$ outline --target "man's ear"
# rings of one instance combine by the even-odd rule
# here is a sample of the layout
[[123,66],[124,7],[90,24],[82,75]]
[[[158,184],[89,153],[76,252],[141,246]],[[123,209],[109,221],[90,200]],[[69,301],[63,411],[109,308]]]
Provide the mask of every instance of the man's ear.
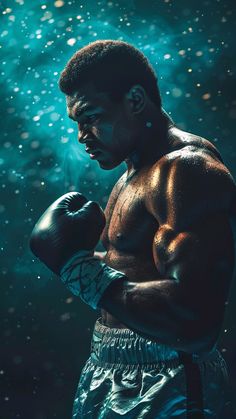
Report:
[[147,99],[147,95],[145,89],[140,85],[135,85],[130,88],[130,89],[125,95],[125,99],[126,103],[128,106],[131,113],[136,114],[142,112],[146,104]]

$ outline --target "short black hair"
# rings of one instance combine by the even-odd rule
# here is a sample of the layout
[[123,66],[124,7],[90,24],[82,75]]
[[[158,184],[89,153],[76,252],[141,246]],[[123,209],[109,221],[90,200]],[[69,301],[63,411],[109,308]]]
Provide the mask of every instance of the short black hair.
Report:
[[99,40],[89,44],[76,52],[68,62],[65,68],[60,75],[59,86],[62,92],[69,95],[79,91],[79,88],[88,83],[94,84],[98,91],[108,92],[113,100],[117,101],[121,100],[124,95],[133,85],[138,84],[143,86],[151,100],[161,109],[161,99],[159,90],[157,77],[150,63],[143,53],[133,46],[123,41],[109,40]]

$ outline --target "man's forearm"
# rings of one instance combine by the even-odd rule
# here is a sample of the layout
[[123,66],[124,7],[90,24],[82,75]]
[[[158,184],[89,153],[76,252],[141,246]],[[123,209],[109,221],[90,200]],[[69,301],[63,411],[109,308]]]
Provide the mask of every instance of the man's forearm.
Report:
[[99,304],[102,309],[104,309],[130,328],[145,336],[149,337],[160,342],[174,347],[178,350],[183,350],[191,352],[203,350],[208,344],[203,337],[205,332],[201,329],[201,321],[191,308],[184,303],[180,287],[178,283],[173,280],[166,280],[145,282],[141,283],[132,283],[126,280],[120,280],[113,283],[107,288]]

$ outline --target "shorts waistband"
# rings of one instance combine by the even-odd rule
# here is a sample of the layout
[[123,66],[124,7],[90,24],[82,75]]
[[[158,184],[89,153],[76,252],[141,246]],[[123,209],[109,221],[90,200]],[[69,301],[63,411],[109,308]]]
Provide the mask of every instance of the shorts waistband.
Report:
[[172,368],[179,364],[178,352],[167,346],[163,345],[142,337],[130,329],[110,328],[102,324],[101,318],[99,318],[95,324],[91,347],[91,358],[95,363],[100,365],[111,364],[133,365],[136,364],[152,364],[169,363]]
[[[160,367],[164,366],[168,368],[176,368],[181,364],[183,364],[183,356],[177,351],[170,347],[148,339],[141,336],[127,328],[111,328],[104,325],[100,317],[95,324],[91,345],[91,354],[90,358],[95,364],[100,366],[121,365],[148,365],[148,367]],[[215,350],[203,359],[196,355],[188,356],[195,362],[214,360],[220,357],[219,351]]]

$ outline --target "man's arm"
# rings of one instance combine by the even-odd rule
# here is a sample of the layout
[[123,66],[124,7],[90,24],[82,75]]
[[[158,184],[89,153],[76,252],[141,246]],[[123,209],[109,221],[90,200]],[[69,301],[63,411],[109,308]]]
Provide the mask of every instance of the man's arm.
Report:
[[197,156],[190,154],[176,159],[171,162],[166,162],[169,166],[167,172],[167,177],[159,185],[158,176],[155,182],[155,172],[150,180],[152,185],[147,204],[147,210],[159,221],[159,228],[155,235],[153,242],[153,257],[158,270],[164,279],[139,283],[133,283],[126,279],[114,282],[108,287],[100,301],[100,306],[130,328],[142,334],[174,347],[179,350],[194,352],[208,351],[216,342],[223,319],[225,302],[227,297],[233,266],[233,249],[232,234],[227,215],[233,188],[230,176],[223,164],[208,156]]

